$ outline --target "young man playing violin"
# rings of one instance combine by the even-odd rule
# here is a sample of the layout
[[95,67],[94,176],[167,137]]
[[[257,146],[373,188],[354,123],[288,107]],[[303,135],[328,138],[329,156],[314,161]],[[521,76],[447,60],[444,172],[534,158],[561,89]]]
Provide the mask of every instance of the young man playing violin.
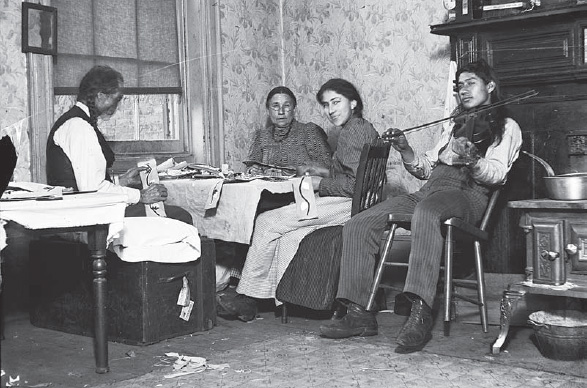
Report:
[[332,338],[377,335],[378,328],[375,312],[365,310],[373,280],[376,253],[390,213],[413,213],[411,228],[411,249],[407,276],[403,293],[411,303],[411,314],[398,334],[396,353],[406,353],[421,350],[432,337],[433,318],[431,311],[438,280],[443,249],[441,222],[455,216],[471,223],[480,222],[492,189],[505,183],[508,172],[518,156],[522,141],[521,131],[517,123],[508,117],[504,107],[494,104],[500,101],[499,85],[493,69],[483,60],[465,65],[456,72],[457,92],[460,104],[457,110],[458,116],[444,127],[440,141],[433,149],[421,155],[416,154],[401,130],[393,128],[386,131],[383,135],[401,155],[404,166],[415,177],[427,181],[419,191],[391,198],[356,215],[345,224],[343,231],[343,248],[337,299],[347,305],[348,314],[341,319],[320,327],[322,336]]

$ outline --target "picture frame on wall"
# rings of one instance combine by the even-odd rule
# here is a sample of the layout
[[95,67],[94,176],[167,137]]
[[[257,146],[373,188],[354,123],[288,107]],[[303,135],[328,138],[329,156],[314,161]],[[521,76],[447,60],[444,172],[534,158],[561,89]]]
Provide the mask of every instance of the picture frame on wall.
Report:
[[46,6],[34,3],[22,2],[22,52],[29,52],[48,55],[57,55],[57,9],[54,7]]

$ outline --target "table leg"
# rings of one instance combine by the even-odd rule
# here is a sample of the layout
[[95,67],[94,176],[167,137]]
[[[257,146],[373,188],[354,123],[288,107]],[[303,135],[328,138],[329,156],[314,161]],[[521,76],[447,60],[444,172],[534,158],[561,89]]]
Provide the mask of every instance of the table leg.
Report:
[[109,372],[108,359],[107,321],[106,300],[107,296],[106,263],[105,259],[106,253],[106,244],[108,229],[108,225],[97,225],[88,232],[88,247],[90,252],[90,256],[93,261],[92,265],[94,276],[93,284],[95,316],[95,351],[96,373],[105,373]]
[[506,290],[504,291],[500,305],[500,333],[492,346],[491,353],[494,354],[499,354],[502,346],[504,344],[509,331],[510,321],[519,299],[525,295],[525,292],[519,291]]

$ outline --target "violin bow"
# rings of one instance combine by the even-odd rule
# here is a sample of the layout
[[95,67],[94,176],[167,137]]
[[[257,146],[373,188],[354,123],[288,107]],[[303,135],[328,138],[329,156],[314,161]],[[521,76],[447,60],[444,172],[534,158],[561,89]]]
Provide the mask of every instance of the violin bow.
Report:
[[[496,107],[503,106],[514,102],[518,102],[538,95],[538,92],[535,90],[532,90],[504,99],[495,103],[484,106],[475,111],[477,113],[492,109]],[[440,119],[430,122],[416,126],[408,128],[402,131],[404,134],[421,129],[440,123],[446,121],[453,119],[460,114],[456,114],[445,118]]]

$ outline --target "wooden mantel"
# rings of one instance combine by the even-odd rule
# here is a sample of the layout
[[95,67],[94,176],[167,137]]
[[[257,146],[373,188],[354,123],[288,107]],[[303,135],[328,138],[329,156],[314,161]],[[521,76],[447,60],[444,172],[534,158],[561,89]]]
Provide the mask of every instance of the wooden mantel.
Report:
[[431,26],[431,34],[450,36],[453,40],[453,58],[459,63],[473,61],[480,57],[487,59],[500,75],[504,85],[532,85],[587,80],[587,70],[584,39],[587,26],[587,5],[577,5],[561,8],[540,10],[539,9],[515,15],[441,24]]
[[587,15],[587,5],[576,5],[576,6],[556,8],[554,9],[538,9],[523,13],[510,16],[476,19],[464,22],[454,22],[443,24],[431,25],[431,33],[439,35],[449,35],[468,30],[494,29],[503,26],[512,25],[521,23],[525,24],[530,23],[538,23],[544,26],[544,23],[552,21],[567,21],[571,18],[581,17]]

